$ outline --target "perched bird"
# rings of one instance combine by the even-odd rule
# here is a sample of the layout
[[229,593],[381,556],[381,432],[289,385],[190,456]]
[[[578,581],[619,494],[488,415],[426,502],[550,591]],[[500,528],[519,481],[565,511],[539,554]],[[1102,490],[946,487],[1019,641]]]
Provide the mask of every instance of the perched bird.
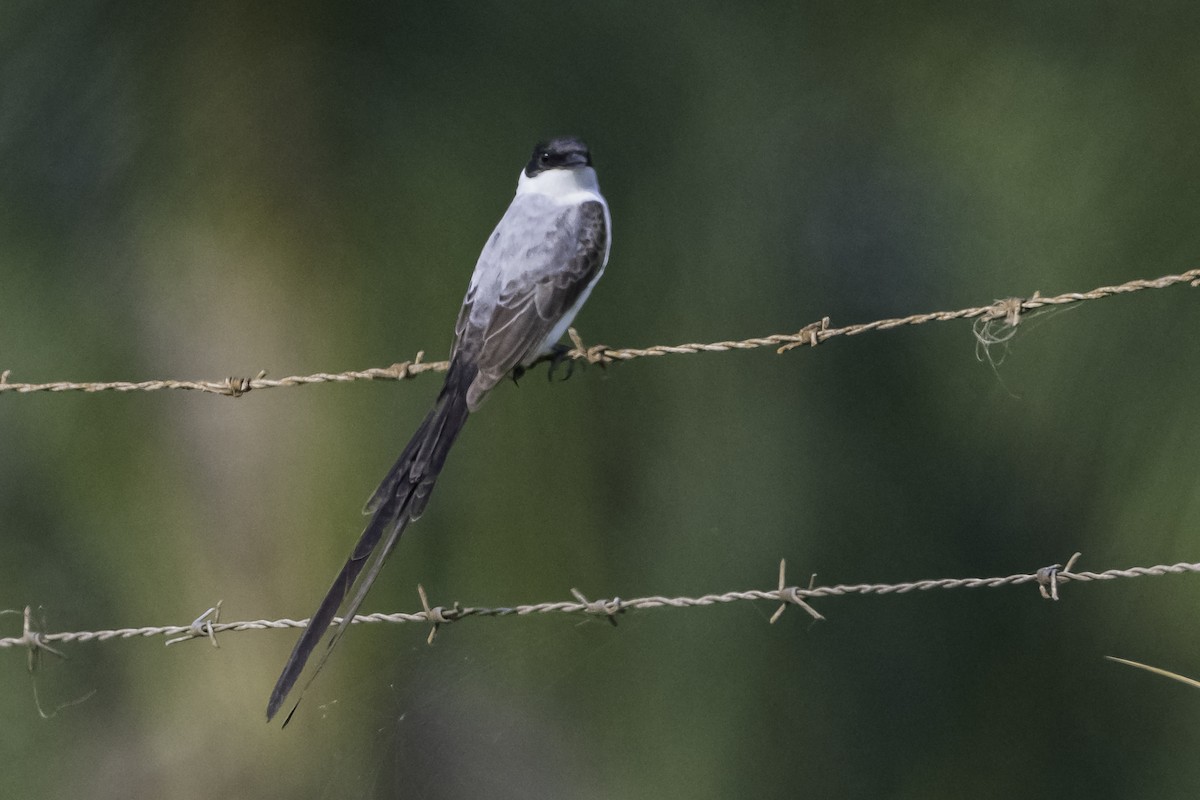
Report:
[[[509,373],[519,376],[528,366],[547,357],[560,358],[567,350],[559,342],[603,272],[608,259],[611,240],[611,221],[608,205],[601,194],[588,147],[577,137],[561,137],[538,143],[518,179],[515,197],[481,252],[456,323],[449,369],[435,404],[363,509],[371,519],[293,650],[271,694],[267,709],[268,721],[275,716],[340,609],[344,620],[352,619],[408,523],[422,514],[450,449],[470,414],[479,409],[487,394]],[[313,672],[314,677],[349,625],[338,625]]]

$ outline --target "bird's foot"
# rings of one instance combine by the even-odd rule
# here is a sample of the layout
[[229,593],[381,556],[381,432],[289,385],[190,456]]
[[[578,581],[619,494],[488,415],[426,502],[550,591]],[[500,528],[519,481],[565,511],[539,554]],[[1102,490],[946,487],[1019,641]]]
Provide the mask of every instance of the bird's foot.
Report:
[[560,343],[553,346],[548,353],[539,357],[527,366],[517,365],[510,371],[510,376],[514,383],[518,385],[520,381],[529,370],[544,362],[549,362],[547,377],[552,382],[556,372],[561,365],[566,364],[566,373],[561,380],[567,380],[573,375],[576,361],[571,355],[573,347]]
[[572,376],[575,368],[575,359],[569,356],[572,348],[560,342],[553,347],[551,352],[542,359],[549,361],[549,366],[547,375],[548,380],[552,381],[556,370],[566,361],[566,374],[562,380],[567,380]]

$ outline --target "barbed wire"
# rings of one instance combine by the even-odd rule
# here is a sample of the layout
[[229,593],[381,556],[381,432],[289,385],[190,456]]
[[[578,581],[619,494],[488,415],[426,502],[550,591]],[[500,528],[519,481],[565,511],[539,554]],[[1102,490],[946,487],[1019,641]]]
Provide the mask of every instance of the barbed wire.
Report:
[[[829,339],[934,322],[974,319],[976,340],[984,347],[1005,341],[1015,331],[1023,313],[1050,306],[1060,306],[1151,289],[1161,289],[1182,283],[1200,287],[1200,268],[1152,279],[1136,279],[1117,285],[1045,297],[1036,292],[1029,298],[1009,298],[986,305],[950,311],[931,312],[831,328],[829,316],[807,326],[795,333],[770,335],[740,340],[653,346],[645,348],[611,348],[605,345],[585,346],[574,328],[569,331],[574,347],[565,354],[568,359],[604,364],[641,358],[775,347],[780,354],[802,345],[815,346]],[[264,370],[253,378],[230,377],[214,381],[178,380],[161,379],[136,382],[121,381],[97,383],[84,382],[14,383],[9,381],[11,370],[0,371],[0,393],[72,392],[190,390],[235,397],[257,389],[366,380],[407,380],[428,372],[442,372],[448,369],[448,361],[424,362],[424,351],[419,351],[413,360],[397,363],[388,367],[268,379]]]
[[[775,589],[735,591],[690,597],[649,596],[626,600],[618,598],[590,600],[573,588],[574,601],[555,601],[506,607],[431,606],[423,587],[417,586],[422,606],[420,611],[355,615],[351,624],[389,623],[393,624],[416,623],[431,625],[430,643],[441,625],[472,617],[493,618],[555,614],[578,614],[606,618],[615,624],[618,616],[628,611],[664,608],[692,608],[739,602],[768,601],[781,603],[769,620],[773,624],[789,606],[798,606],[816,620],[825,619],[808,601],[833,597],[900,594],[938,590],[993,588],[1035,584],[1043,598],[1058,601],[1060,586],[1073,582],[1100,582],[1126,578],[1157,577],[1171,574],[1200,573],[1200,563],[1184,563],[1106,570],[1102,572],[1071,571],[1081,554],[1075,553],[1066,565],[1054,564],[1032,572],[987,578],[946,578],[891,584],[868,583],[822,586],[810,581],[808,586],[788,585],[785,560],[780,562],[778,584]],[[217,634],[250,631],[305,628],[309,620],[267,619],[220,623],[220,602],[189,624],[122,628],[107,630],[49,633],[34,629],[31,608],[25,608],[22,635],[0,639],[0,648],[28,648],[32,665],[41,651],[61,655],[52,645],[57,644],[167,636],[167,645],[204,637],[217,647]],[[344,624],[339,616],[333,624]]]
[[[743,601],[775,601],[781,604],[769,621],[774,622],[789,605],[799,606],[815,619],[824,619],[808,601],[822,598],[853,595],[887,595],[939,589],[990,588],[1036,583],[1043,597],[1057,601],[1060,584],[1200,572],[1200,564],[1182,563],[1091,572],[1071,572],[1078,553],[1064,566],[1056,564],[1033,572],[988,578],[951,578],[892,584],[787,585],[783,561],[776,589],[737,591],[691,597],[650,596],[626,600],[616,598],[592,601],[573,588],[574,601],[548,602],[507,607],[430,607],[423,588],[418,586],[422,611],[356,615],[350,623],[421,623],[431,625],[430,641],[440,625],[472,617],[506,617],[557,613],[602,616],[615,623],[618,615],[630,610],[700,607]],[[1184,283],[1200,287],[1200,268],[1186,272],[1050,297],[1008,298],[985,306],[919,314],[834,328],[827,317],[792,334],[778,334],[741,340],[617,349],[601,345],[586,347],[574,329],[568,331],[575,347],[566,354],[568,358],[603,364],[646,357],[775,347],[780,354],[802,345],[815,346],[831,338],[938,321],[975,319],[974,333],[982,348],[1008,339],[1025,312]],[[426,362],[422,350],[414,359],[383,368],[267,379],[262,371],[254,378],[229,378],[219,381],[162,380],[96,383],[59,382],[35,384],[9,382],[11,371],[0,372],[0,393],[191,390],[237,397],[254,389],[364,380],[406,380],[427,372],[446,371],[448,361]],[[0,639],[0,648],[28,648],[31,667],[42,652],[58,654],[51,644],[168,636],[168,645],[196,638],[207,638],[216,646],[218,633],[306,627],[308,620],[266,619],[220,623],[220,602],[190,624],[51,633],[36,630],[28,606],[23,613],[22,635]]]

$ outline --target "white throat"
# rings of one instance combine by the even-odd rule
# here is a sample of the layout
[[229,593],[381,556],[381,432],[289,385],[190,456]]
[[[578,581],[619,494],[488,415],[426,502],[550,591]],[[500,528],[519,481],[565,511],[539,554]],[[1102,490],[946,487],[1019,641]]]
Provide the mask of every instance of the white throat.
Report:
[[588,199],[601,197],[597,177],[593,167],[576,167],[544,170],[531,178],[522,170],[519,177],[516,195],[531,194],[542,194],[563,203],[578,202]]

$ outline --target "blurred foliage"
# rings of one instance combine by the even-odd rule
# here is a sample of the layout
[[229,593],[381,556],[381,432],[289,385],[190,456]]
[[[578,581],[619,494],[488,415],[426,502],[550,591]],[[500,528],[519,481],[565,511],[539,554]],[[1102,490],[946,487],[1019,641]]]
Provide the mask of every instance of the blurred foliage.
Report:
[[[0,8],[0,365],[15,381],[199,378],[384,366],[423,350],[440,358],[479,247],[505,207],[533,141],[570,132],[588,138],[615,221],[610,270],[576,323],[587,342],[629,347],[793,331],[828,313],[839,324],[1183,272],[1200,258],[1200,12],[1193,3],[573,3],[291,4],[15,2]],[[87,701],[41,720],[22,652],[0,653],[0,756],[12,797],[885,797],[1195,797],[1196,692],[1102,660],[1106,653],[1200,676],[1200,637],[1190,619],[1200,582],[1181,577],[1068,587],[1054,605],[1029,588],[822,601],[823,624],[794,611],[768,627],[769,605],[629,614],[618,627],[568,618],[461,622],[428,647],[418,627],[356,629],[284,733],[261,722],[267,694],[295,637],[285,633],[246,634],[164,649],[160,640],[76,645],[32,679],[46,711],[96,690]],[[1083,550],[1083,570],[1200,559],[1199,296],[1183,288],[1103,301],[1026,320],[997,369],[976,361],[969,325],[937,325],[834,341],[816,351],[666,357],[500,388],[464,433],[426,516],[411,530],[368,602],[369,610],[414,609],[419,581],[437,603],[498,604],[566,598],[572,586],[594,597],[772,588],[778,558],[833,583],[1026,572]],[[0,399],[0,609],[36,605],[49,630],[187,622],[221,598],[228,619],[308,615],[360,528],[359,508],[437,392],[435,378],[273,391],[233,400],[181,394],[11,397]]]

